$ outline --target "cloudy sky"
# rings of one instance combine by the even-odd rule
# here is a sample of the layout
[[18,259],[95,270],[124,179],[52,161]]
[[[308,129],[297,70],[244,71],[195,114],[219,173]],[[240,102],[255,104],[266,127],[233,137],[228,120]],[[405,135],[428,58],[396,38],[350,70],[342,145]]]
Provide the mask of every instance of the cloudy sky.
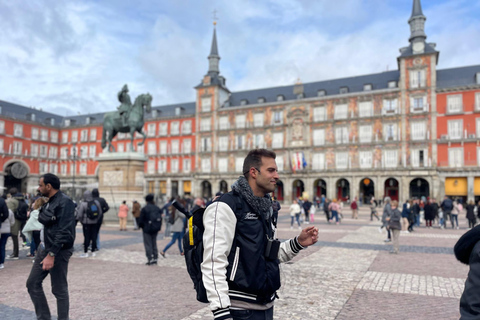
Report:
[[[407,22],[411,14],[413,0],[233,0],[229,1],[173,0],[94,0],[72,1],[44,0],[36,1],[0,1],[0,100],[31,106],[62,115],[71,115],[113,110],[118,104],[115,96],[124,83],[128,83],[132,99],[140,93],[151,92],[154,106],[194,101],[195,93],[194,89],[208,69],[208,57],[213,31],[213,10],[218,12],[217,37],[221,59],[220,69],[230,91],[237,91],[292,84],[299,78],[304,82],[308,82],[380,72],[397,68],[398,49],[408,45],[409,29]],[[440,54],[439,69],[480,64],[480,0],[421,0],[426,20],[427,41],[436,43]]]

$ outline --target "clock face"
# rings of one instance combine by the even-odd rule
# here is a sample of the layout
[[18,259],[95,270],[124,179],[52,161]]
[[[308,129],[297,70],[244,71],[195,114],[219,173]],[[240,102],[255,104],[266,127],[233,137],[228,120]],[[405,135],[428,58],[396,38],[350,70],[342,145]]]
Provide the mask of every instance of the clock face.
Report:
[[27,176],[28,172],[27,168],[20,163],[16,162],[18,163],[13,164],[11,170],[12,175],[16,178],[18,179],[22,179]]
[[413,52],[416,53],[423,53],[425,46],[423,42],[417,42],[413,44],[412,49],[413,47]]

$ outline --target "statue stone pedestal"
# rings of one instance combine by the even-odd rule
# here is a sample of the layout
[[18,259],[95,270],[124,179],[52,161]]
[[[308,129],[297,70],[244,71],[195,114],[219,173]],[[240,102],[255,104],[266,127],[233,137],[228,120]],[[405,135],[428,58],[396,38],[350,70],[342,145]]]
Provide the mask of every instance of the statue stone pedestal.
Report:
[[[95,159],[99,162],[98,173],[98,177],[99,185],[98,189],[101,197],[105,198],[111,209],[105,215],[104,222],[118,222],[118,210],[123,201],[126,201],[131,211],[132,205],[134,199],[143,205],[144,201],[144,165],[147,160],[145,155],[135,152],[117,152],[113,153],[103,152]],[[131,222],[133,218],[129,210],[128,221]]]

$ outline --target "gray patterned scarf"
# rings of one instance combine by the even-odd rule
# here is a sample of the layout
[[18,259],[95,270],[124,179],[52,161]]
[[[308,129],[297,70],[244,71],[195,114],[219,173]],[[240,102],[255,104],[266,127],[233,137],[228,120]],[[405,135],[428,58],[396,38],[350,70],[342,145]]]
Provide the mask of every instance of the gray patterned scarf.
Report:
[[270,219],[273,214],[273,210],[271,197],[267,194],[263,197],[254,196],[253,192],[247,180],[244,176],[240,176],[238,180],[232,185],[232,190],[238,193],[251,207],[255,212],[264,216],[267,221]]

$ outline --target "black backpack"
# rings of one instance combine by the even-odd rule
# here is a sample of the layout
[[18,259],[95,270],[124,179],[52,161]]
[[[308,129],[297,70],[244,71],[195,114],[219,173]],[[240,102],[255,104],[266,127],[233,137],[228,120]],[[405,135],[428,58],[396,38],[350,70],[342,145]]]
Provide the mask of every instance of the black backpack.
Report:
[[4,202],[3,198],[0,198],[0,226],[9,216],[9,211],[5,201]]
[[[203,235],[204,231],[203,220],[203,215],[206,209],[207,208],[199,208],[193,212],[188,220],[188,228],[183,237],[183,244],[185,260],[188,273],[193,282],[197,295],[196,297],[199,302],[209,303],[206,292],[202,279],[201,264],[203,261],[203,253],[204,249],[203,244]],[[236,208],[231,208],[234,212],[242,209],[242,201],[239,195],[232,193],[235,196]],[[217,200],[209,205],[214,205]]]
[[144,227],[144,231],[147,233],[155,233],[160,231],[162,226],[162,216],[161,211],[159,208],[155,206],[155,210],[152,210],[149,212],[147,225],[145,226]]
[[97,219],[100,215],[100,212],[99,207],[95,201],[96,200],[92,200],[87,202],[87,211],[86,209],[87,217],[92,220],[93,220]]
[[28,218],[28,206],[26,202],[22,199],[20,200],[18,200],[18,207],[14,215],[16,219],[22,221],[26,221]]

